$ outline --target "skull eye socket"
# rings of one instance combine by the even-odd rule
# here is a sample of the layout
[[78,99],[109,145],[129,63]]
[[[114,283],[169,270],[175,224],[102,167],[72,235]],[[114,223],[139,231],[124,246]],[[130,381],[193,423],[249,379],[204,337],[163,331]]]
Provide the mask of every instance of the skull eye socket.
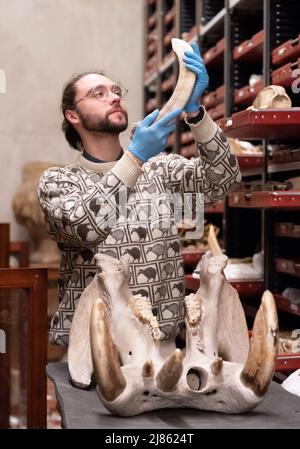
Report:
[[207,373],[203,370],[197,367],[193,367],[195,368],[190,368],[187,373],[186,378],[187,384],[189,389],[193,391],[198,391],[202,390],[205,386],[207,382]]

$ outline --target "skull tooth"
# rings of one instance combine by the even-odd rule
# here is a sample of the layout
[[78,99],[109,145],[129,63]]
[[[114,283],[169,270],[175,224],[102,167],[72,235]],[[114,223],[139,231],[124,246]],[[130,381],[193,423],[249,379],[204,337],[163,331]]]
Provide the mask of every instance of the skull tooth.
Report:
[[154,368],[153,361],[150,359],[144,363],[142,371],[142,374],[144,378],[150,378],[154,377]]
[[217,375],[221,372],[223,365],[223,359],[221,357],[217,357],[211,364],[210,369],[211,367],[212,374],[216,376]]
[[156,378],[157,387],[161,390],[167,392],[174,391],[182,373],[183,369],[183,365],[182,360],[183,360],[182,353],[180,349],[176,349],[173,353],[161,368]]

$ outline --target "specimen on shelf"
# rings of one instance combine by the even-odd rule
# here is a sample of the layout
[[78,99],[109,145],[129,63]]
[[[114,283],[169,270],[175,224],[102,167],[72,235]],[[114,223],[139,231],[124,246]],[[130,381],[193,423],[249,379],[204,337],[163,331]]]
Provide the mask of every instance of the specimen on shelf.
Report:
[[277,109],[281,108],[288,109],[292,107],[292,103],[291,100],[287,94],[284,87],[276,85],[269,85],[261,90],[257,95],[251,106],[247,109]]

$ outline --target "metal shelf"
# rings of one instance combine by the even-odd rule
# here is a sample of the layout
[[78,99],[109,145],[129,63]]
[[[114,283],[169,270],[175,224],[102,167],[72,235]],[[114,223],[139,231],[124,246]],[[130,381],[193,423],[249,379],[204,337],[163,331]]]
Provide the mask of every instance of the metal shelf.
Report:
[[204,209],[204,213],[207,214],[222,214],[224,211],[224,200],[220,200],[208,207],[205,207]]
[[292,61],[296,59],[300,56],[300,33],[296,39],[291,39],[285,42],[281,45],[276,48],[272,51],[272,63],[276,65],[281,65],[286,63],[287,62]]
[[[244,297],[248,297],[261,296],[264,291],[264,284],[263,280],[242,281],[236,280],[238,281],[230,281],[231,286],[236,289],[240,295]],[[198,278],[194,278],[191,274],[185,274],[185,282],[186,288],[195,292],[197,291],[200,285],[200,281]]]
[[147,87],[155,81],[157,80],[158,76],[158,72],[156,71],[154,71],[153,74],[151,74],[148,78],[144,80],[144,86]]
[[298,225],[292,222],[278,222],[276,223],[275,224],[275,236],[279,237],[300,238],[300,227],[299,223]]
[[229,207],[256,208],[269,209],[273,208],[288,209],[292,210],[295,209],[300,209],[300,191],[254,191],[252,192],[232,192],[228,194],[229,202]]
[[182,252],[184,266],[189,267],[196,267],[196,266],[201,259],[204,253],[198,250],[187,250],[183,249]]
[[276,360],[275,371],[294,371],[300,368],[300,354],[278,354]]
[[300,168],[300,162],[291,162],[287,163],[283,163],[273,164],[271,163],[268,168],[268,172],[271,173],[283,172],[288,171],[299,170]]
[[216,29],[219,29],[224,26],[224,21],[226,9],[224,8],[218,12],[213,19],[209,21],[206,25],[200,28],[200,36],[203,36],[208,33],[208,32],[213,30],[216,31]]
[[201,102],[206,109],[215,107],[219,104],[224,102],[225,94],[225,87],[226,86],[222,85],[215,90],[209,93],[202,97]]
[[295,139],[299,139],[300,113],[300,108],[293,108],[289,109],[266,109],[246,110],[233,114],[232,117],[225,119],[220,122],[221,127],[228,137],[240,138],[245,140],[278,139],[284,139],[288,140]]
[[168,69],[175,63],[176,59],[176,57],[172,54],[170,57],[166,58],[166,59],[159,67],[159,72],[162,73]]
[[280,85],[287,88],[291,88],[291,87],[293,83],[296,79],[293,75],[293,71],[295,70],[299,70],[300,66],[300,58],[298,58],[296,62],[290,63],[287,64],[273,71],[272,76],[272,84]]
[[256,8],[262,9],[263,0],[229,0],[229,8],[231,9],[233,8],[248,9],[250,10]]
[[275,257],[275,268],[278,273],[282,273],[290,275],[296,277],[300,277],[300,259],[289,259],[281,257],[277,257],[276,259]]
[[238,62],[242,61],[246,63],[250,63],[257,62],[262,60],[263,52],[264,30],[262,30],[257,33],[249,40],[244,41],[234,48],[233,53],[233,59]]
[[265,83],[261,82],[257,82],[254,86],[250,86],[248,85],[234,91],[234,104],[237,105],[245,105],[247,106],[251,104],[254,100],[259,92],[263,89]]
[[210,68],[213,67],[219,67],[224,62],[225,42],[225,38],[222,38],[222,39],[218,41],[216,45],[212,47],[207,51],[205,52],[203,56],[203,60],[206,66]]
[[207,109],[207,111],[211,118],[214,120],[220,119],[224,117],[225,115],[225,103],[223,103],[213,108]]
[[300,304],[295,304],[291,303],[288,299],[279,294],[274,294],[275,302],[276,300],[276,305],[279,310],[287,312],[295,315],[300,316]]
[[237,157],[240,169],[243,171],[245,169],[251,169],[262,168],[264,163],[264,157],[263,155],[259,156],[255,155],[238,155]]

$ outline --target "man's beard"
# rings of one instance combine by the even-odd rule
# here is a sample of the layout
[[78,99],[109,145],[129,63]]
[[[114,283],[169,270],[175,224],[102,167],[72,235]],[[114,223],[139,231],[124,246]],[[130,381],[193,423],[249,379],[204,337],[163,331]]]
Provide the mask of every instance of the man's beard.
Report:
[[117,134],[127,129],[128,125],[128,115],[126,111],[123,112],[125,118],[125,122],[121,123],[116,123],[110,120],[109,115],[104,118],[100,118],[95,114],[83,114],[81,111],[77,110],[77,112],[81,120],[82,125],[87,131],[96,132],[108,133],[113,134]]

